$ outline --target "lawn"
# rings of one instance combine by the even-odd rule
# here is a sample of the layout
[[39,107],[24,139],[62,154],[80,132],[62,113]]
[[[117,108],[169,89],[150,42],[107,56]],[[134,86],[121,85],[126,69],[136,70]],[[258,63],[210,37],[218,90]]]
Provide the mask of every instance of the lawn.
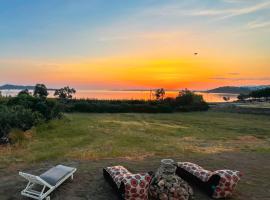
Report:
[[[171,157],[177,160],[193,161],[209,169],[227,168],[240,170],[244,173],[244,177],[234,195],[233,200],[256,199],[269,199],[270,159],[270,117],[266,115],[256,115],[216,112],[209,111],[204,112],[165,114],[67,114],[60,120],[55,120],[32,129],[25,134],[25,139],[12,146],[0,148],[0,177],[4,180],[0,185],[0,199],[19,199],[19,192],[24,186],[25,182],[17,175],[19,170],[28,171],[35,174],[39,174],[57,163],[61,163],[77,167],[78,171],[73,183],[68,183],[52,196],[56,199],[116,199],[110,188],[104,181],[102,177],[102,166],[121,164],[133,171],[155,171],[159,164],[160,158]],[[196,199],[205,200],[210,199],[195,189]],[[64,194],[68,194],[68,198],[64,198]]]
[[269,116],[257,115],[246,115],[233,113],[211,112],[198,112],[196,113],[158,114],[66,114],[64,119],[52,121],[46,124],[37,127],[26,133],[27,139],[20,144],[14,147],[2,148],[0,155],[0,164],[8,164],[22,162],[28,163],[56,159],[79,159],[84,160],[104,158],[122,157],[131,158],[142,158],[148,156],[172,156],[187,153],[215,153],[231,151],[245,151],[270,152],[270,129]]

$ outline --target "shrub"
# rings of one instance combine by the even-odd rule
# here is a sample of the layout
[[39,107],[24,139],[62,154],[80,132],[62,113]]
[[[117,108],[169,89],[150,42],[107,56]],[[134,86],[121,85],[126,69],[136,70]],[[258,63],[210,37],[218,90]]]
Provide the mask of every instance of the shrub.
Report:
[[0,105],[6,105],[9,99],[10,98],[6,97],[0,96]]
[[179,94],[176,98],[176,102],[180,105],[186,105],[199,104],[203,102],[204,102],[202,95],[198,95],[191,91],[187,90],[184,90],[179,93]]
[[33,112],[38,112],[43,115],[43,117],[47,120],[54,119],[52,118],[57,118],[61,117],[60,108],[58,102],[54,99],[47,99],[34,97],[30,95],[25,94],[21,94],[17,96],[9,99],[7,103],[8,106],[12,107],[17,106],[21,106],[25,108],[25,109],[29,109]]
[[23,131],[25,131],[29,129],[33,126],[46,120],[47,121],[54,118],[60,118],[61,116],[60,108],[57,100],[53,99],[48,99],[46,98],[48,94],[46,86],[42,84],[37,84],[34,92],[34,96],[31,95],[28,90],[23,90],[15,97],[4,98],[0,97],[0,143],[9,142],[7,138],[10,131],[14,128]]
[[28,89],[23,89],[25,90],[21,90],[18,94],[18,96],[23,95],[30,95],[30,93]]
[[0,106],[0,138],[6,137],[12,126],[11,121],[12,123],[12,116],[13,118],[12,114],[8,108],[8,107],[1,105]]
[[194,92],[187,90],[183,90],[185,91],[180,92],[178,96],[175,100],[177,110],[180,111],[199,111],[208,110],[209,108],[208,104],[205,102],[202,96],[202,95],[195,94]]
[[12,108],[11,109],[13,121],[12,124],[11,122],[12,127],[20,129],[24,131],[29,129],[34,125],[42,121],[43,121],[43,117],[40,113],[36,112],[32,112],[32,110],[30,109],[26,109],[20,106],[16,106]]
[[25,131],[29,129],[33,126],[44,121],[44,117],[38,112],[34,112],[30,109],[27,109],[21,106],[8,107],[4,105],[0,106],[0,138],[7,138],[9,133],[13,128]]
[[9,98],[7,104],[9,106],[21,106],[28,109],[33,109],[34,105],[40,100],[32,96],[25,94],[21,94],[15,97]]
[[17,129],[13,129],[9,134],[9,137],[10,143],[15,144],[13,143],[17,143],[21,144],[26,138],[25,132],[21,130]]

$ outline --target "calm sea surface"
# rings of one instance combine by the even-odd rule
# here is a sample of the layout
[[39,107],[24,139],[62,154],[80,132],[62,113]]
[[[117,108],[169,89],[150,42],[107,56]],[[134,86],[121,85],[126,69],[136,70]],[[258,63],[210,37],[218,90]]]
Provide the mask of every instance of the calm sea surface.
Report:
[[[103,99],[142,99],[146,100],[150,99],[154,99],[154,92],[146,91],[121,91],[101,90],[77,90],[76,94],[73,96],[76,98]],[[237,99],[237,94],[217,93],[210,93],[196,92],[197,94],[201,94],[205,100],[205,101],[210,102],[224,102],[223,97],[228,97],[231,99],[228,101],[233,101]],[[3,96],[14,96],[18,94],[19,90],[3,90],[1,91]],[[176,91],[166,91],[166,97],[176,97],[179,93]],[[49,97],[53,97],[53,95],[54,91],[49,91]]]

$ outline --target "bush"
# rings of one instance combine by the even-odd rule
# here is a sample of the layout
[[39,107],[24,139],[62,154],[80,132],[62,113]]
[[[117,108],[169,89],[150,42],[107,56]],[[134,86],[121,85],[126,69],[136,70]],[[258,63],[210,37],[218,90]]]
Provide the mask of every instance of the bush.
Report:
[[11,129],[15,128],[20,130],[25,131],[29,129],[33,126],[44,121],[44,117],[39,113],[38,112],[34,112],[33,113],[31,109],[25,109],[24,107],[20,106],[9,107],[5,106],[0,106],[0,138],[7,137]]
[[54,99],[47,99],[34,97],[30,95],[25,94],[21,94],[16,97],[10,98],[7,103],[8,106],[21,106],[27,109],[29,109],[33,112],[38,112],[43,115],[43,117],[47,120],[54,119],[52,118],[57,118],[61,117],[60,108],[58,102]]
[[21,144],[26,138],[25,132],[21,130],[17,129],[13,129],[9,134],[9,137],[10,143],[15,144],[13,143],[17,143]]
[[198,95],[191,91],[187,90],[184,90],[179,93],[179,94],[176,98],[176,103],[180,105],[190,105],[204,103],[204,101],[202,95]]
[[188,90],[183,90],[185,91],[180,92],[178,96],[179,97],[176,97],[175,101],[177,109],[175,110],[182,111],[201,111],[208,110],[209,108],[208,104],[205,102],[202,96],[203,95],[198,95]]
[[21,106],[28,109],[33,109],[34,105],[40,100],[32,96],[24,94],[20,94],[22,95],[19,95],[15,97],[9,98],[7,104],[9,106]]
[[12,115],[13,121],[11,124],[13,128],[17,128],[21,130],[25,131],[31,128],[32,126],[44,121],[44,118],[40,113],[36,112],[32,112],[32,110],[30,109],[26,109],[21,106],[16,106],[11,108]]
[[6,137],[12,127],[12,120],[13,116],[12,114],[8,108],[8,107],[1,105],[0,106],[0,138]]
[[0,97],[0,105],[6,105],[8,101],[8,98],[6,97]]
[[37,84],[35,88],[34,95],[36,96],[31,96],[28,90],[23,90],[15,97],[4,98],[0,97],[0,143],[9,142],[7,138],[9,133],[13,129],[17,129],[23,131],[25,131],[29,129],[33,126],[44,121],[50,120],[54,118],[60,118],[61,116],[60,108],[57,100],[53,99],[48,99],[46,98],[48,94],[47,91],[46,86],[42,84]]

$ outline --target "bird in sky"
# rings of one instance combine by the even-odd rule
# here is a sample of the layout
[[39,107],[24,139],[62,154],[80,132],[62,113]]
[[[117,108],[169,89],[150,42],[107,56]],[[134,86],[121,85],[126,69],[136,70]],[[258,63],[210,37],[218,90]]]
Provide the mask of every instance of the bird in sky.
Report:
[[195,56],[199,54],[198,53],[194,53]]

